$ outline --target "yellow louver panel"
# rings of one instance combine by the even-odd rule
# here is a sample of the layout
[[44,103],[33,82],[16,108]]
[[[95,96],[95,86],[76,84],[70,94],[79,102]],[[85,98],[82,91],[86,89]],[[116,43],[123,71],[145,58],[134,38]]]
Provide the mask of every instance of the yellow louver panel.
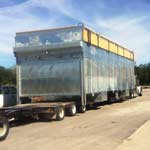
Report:
[[128,58],[129,60],[130,58],[130,54],[131,54],[126,48],[124,51],[124,57]]
[[134,60],[134,54],[131,52],[130,58],[133,60]]
[[109,51],[113,52],[114,53],[118,54],[117,45],[115,43],[111,42],[109,42]]
[[97,34],[92,32],[91,33],[91,44],[96,45],[94,46],[98,46],[98,41]]
[[89,42],[88,30],[84,28],[83,31],[83,41],[88,42]]
[[118,54],[122,56],[124,56],[124,49],[120,46],[118,46]]
[[82,33],[82,38],[84,42],[88,42],[90,44],[98,47],[111,52],[112,53],[114,53],[120,56],[122,56],[131,60],[134,60],[134,54],[133,52],[128,50],[129,49],[124,48],[121,46],[106,38],[95,32],[90,30],[91,29],[85,28],[83,28]]
[[108,40],[104,38],[99,36],[99,45],[98,46],[106,50],[108,50]]

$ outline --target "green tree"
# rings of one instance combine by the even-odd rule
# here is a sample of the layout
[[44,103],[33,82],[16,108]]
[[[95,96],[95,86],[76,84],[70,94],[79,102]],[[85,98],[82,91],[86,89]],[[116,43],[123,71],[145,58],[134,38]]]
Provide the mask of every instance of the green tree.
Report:
[[16,71],[15,67],[11,68],[8,69],[1,66],[0,67],[0,85],[16,85],[16,72],[15,69]]
[[135,67],[135,71],[137,76],[137,78],[139,81],[141,85],[150,85],[150,63],[146,63],[148,64],[142,64],[138,66]]

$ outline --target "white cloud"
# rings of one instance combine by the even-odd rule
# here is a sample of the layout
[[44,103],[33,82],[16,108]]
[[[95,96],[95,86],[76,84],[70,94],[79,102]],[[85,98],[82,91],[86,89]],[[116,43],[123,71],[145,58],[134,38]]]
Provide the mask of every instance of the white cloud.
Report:
[[36,2],[37,1],[28,1],[24,3],[22,3],[22,4],[9,7],[0,8],[0,42],[0,52],[4,53],[12,53],[13,48],[14,44],[14,40],[15,32],[26,30],[42,28],[47,28],[52,26],[57,25],[57,24],[56,20],[52,18],[46,20],[48,21],[44,22],[43,22],[41,18],[30,13],[29,12],[30,9],[35,6],[40,6],[41,8],[41,4]]
[[[14,40],[15,32],[19,31],[26,30],[41,28],[45,28],[57,26],[62,24],[65,22],[63,18],[59,18],[60,14],[73,19],[81,21],[97,30],[105,36],[111,39],[132,50],[134,50],[137,63],[144,63],[150,61],[150,54],[147,53],[148,49],[148,46],[150,46],[150,31],[144,28],[143,24],[149,16],[135,16],[137,15],[132,16],[129,14],[123,15],[119,15],[119,13],[117,17],[106,18],[102,15],[105,13],[100,9],[95,17],[91,18],[90,13],[93,13],[89,11],[89,14],[86,14],[82,8],[78,9],[73,5],[73,1],[65,0],[54,0],[56,1],[48,0],[30,0],[26,2],[18,5],[10,7],[0,8],[0,41],[1,39],[0,46],[0,52],[12,53],[12,48],[14,44]],[[36,6],[47,8],[51,13],[52,9],[55,13],[52,18],[47,18],[47,21],[43,21],[37,16],[32,14],[29,10],[33,7],[38,7]],[[101,2],[102,7],[105,8],[104,4]]]
[[104,34],[111,39],[113,39],[113,40],[134,51],[137,63],[141,63],[148,62],[150,59],[150,54],[147,53],[148,49],[148,45],[150,44],[150,31],[148,31],[144,28],[143,23],[144,22],[146,18],[144,17],[134,17],[120,16],[122,17],[115,18],[108,20],[100,21],[102,20],[97,20],[97,23],[96,23],[99,28],[103,28],[104,30]]

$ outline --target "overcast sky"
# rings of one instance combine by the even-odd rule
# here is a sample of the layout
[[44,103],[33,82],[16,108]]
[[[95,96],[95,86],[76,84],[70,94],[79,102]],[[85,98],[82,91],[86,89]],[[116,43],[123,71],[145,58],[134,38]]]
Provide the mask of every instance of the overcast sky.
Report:
[[0,65],[8,67],[15,65],[15,58],[13,54],[14,38],[15,32],[36,29],[56,27],[78,24],[80,22],[82,22],[99,32],[104,36],[111,39],[125,47],[134,51],[137,64],[145,63],[150,62],[150,0],[0,0]]

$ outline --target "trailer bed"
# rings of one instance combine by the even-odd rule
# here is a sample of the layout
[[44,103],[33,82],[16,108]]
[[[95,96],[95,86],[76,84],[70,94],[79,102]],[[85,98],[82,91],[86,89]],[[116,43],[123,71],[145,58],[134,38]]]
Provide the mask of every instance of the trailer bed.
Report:
[[27,114],[31,115],[35,113],[42,113],[47,112],[52,113],[56,113],[57,109],[61,107],[63,107],[65,109],[69,107],[75,103],[73,102],[59,102],[55,103],[33,103],[23,104],[19,104],[14,106],[8,107],[0,108],[0,115],[2,116],[6,116],[8,118],[15,117],[15,115],[20,115],[22,113],[29,113]]
[[65,107],[66,106],[75,103],[73,102],[58,102],[56,103],[34,103],[22,104],[14,105],[16,106],[6,107],[0,108],[0,110],[4,110],[15,109],[19,109],[34,108],[43,108],[54,107],[61,106]]
[[58,121],[63,120],[66,113],[67,111],[70,116],[74,116],[76,113],[76,107],[75,102],[59,102],[55,103],[51,102],[52,103],[48,103],[44,102],[46,103],[37,103],[19,104],[14,106],[8,107],[0,108],[0,141],[5,139],[7,137],[9,130],[9,122],[13,120],[23,120],[29,118],[33,118],[39,120],[42,116],[47,117],[48,115],[48,119],[54,116],[56,116],[56,120]]

